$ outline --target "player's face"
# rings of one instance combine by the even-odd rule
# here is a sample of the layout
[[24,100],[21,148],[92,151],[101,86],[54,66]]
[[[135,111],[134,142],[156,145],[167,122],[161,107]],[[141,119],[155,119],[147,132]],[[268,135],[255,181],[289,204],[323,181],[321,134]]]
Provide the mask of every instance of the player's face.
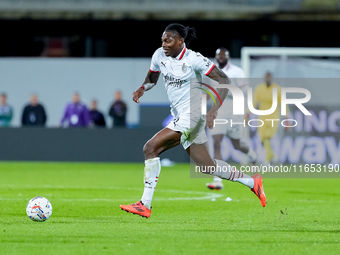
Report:
[[72,99],[74,103],[79,103],[80,102],[80,98],[78,94],[73,94]]
[[96,109],[97,107],[97,101],[96,100],[92,100],[91,103],[91,109]]
[[38,97],[36,95],[32,95],[31,97],[31,101],[30,99],[32,105],[34,105],[34,106],[38,104]]
[[226,56],[225,51],[221,50],[219,50],[215,56],[215,58],[219,65],[226,65],[228,61],[228,58]]
[[117,92],[119,91],[115,92],[114,96],[115,100],[119,101],[120,99],[121,101],[122,97],[121,92]]
[[169,32],[164,32],[161,38],[162,42],[162,47],[164,51],[165,55],[169,57],[169,56],[174,58],[177,57],[183,48],[183,42],[184,44],[183,38],[180,37],[177,33]]
[[6,96],[2,96],[4,95],[0,96],[0,104],[4,106],[5,104],[6,106]]
[[267,84],[271,84],[272,78],[271,74],[270,73],[266,73],[265,78],[265,80]]

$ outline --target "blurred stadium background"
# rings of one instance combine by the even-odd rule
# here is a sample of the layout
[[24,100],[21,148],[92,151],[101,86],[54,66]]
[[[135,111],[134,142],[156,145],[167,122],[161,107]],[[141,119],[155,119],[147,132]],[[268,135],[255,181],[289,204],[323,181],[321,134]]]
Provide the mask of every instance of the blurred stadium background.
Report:
[[[212,59],[217,48],[223,46],[230,50],[233,64],[244,66],[242,52],[245,47],[269,47],[277,49],[277,53],[262,54],[249,58],[249,78],[262,78],[266,70],[272,71],[275,78],[340,78],[340,68],[339,55],[329,54],[318,54],[318,48],[339,50],[338,29],[340,22],[340,0],[189,0],[185,1],[127,0],[0,0],[0,24],[1,28],[0,53],[0,91],[8,93],[8,103],[15,109],[11,128],[0,128],[0,160],[100,161],[143,162],[142,144],[162,127],[162,122],[169,114],[169,105],[161,81],[153,91],[144,95],[141,107],[131,101],[131,93],[143,82],[154,50],[160,46],[160,36],[168,23],[177,22],[196,28],[198,39],[190,43],[190,48]],[[128,129],[80,130],[56,129],[65,106],[74,91],[78,91],[84,103],[89,104],[91,99],[96,98],[99,102],[99,109],[105,113],[107,122],[112,126],[107,114],[115,90],[122,90],[124,100],[128,103]],[[325,122],[329,123],[328,119],[317,118],[310,130],[300,130],[300,134],[291,133],[291,137],[306,137],[310,136],[333,137],[332,141],[307,141],[299,147],[298,158],[287,155],[281,161],[294,163],[316,158],[318,163],[330,162],[339,163],[340,159],[329,157],[338,153],[339,108],[335,100],[314,106],[318,117],[321,110],[325,109],[337,128],[330,131],[327,127],[323,132],[317,129]],[[23,107],[28,101],[31,93],[37,93],[41,102],[46,107],[48,118],[47,129],[27,129],[19,127]],[[314,49],[309,56],[287,56],[279,50],[293,47]],[[175,161],[188,161],[187,157],[180,147],[164,155]],[[340,90],[335,81],[332,89],[327,91],[339,95]],[[304,147],[314,150],[305,157]],[[296,146],[293,141],[288,148]],[[325,156],[315,157],[326,152]]]

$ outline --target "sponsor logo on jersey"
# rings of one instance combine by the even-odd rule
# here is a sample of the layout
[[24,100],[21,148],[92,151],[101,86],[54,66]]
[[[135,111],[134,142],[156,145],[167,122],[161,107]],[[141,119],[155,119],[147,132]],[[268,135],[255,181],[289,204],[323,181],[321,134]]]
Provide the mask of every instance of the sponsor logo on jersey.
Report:
[[185,83],[188,81],[184,79],[182,79],[184,80],[175,78],[169,74],[166,74],[164,77],[167,82],[169,86],[171,86],[179,88]]

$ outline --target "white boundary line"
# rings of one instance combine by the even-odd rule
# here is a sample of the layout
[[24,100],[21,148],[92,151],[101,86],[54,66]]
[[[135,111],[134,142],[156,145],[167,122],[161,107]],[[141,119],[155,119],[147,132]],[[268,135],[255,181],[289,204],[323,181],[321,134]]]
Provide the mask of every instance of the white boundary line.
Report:
[[[181,194],[196,195],[192,197],[181,197],[159,198],[157,196],[152,200],[157,201],[179,201],[202,200],[214,200],[220,198],[224,196],[223,194],[217,194],[212,192],[190,191],[180,190],[176,190],[158,189],[156,193],[179,193]],[[110,187],[79,187],[71,186],[73,187],[59,186],[54,186],[46,185],[41,187],[47,189],[45,188],[60,189],[76,189],[83,190],[87,189],[89,190],[93,189],[112,190],[141,190],[141,188],[132,188]],[[83,201],[94,202],[99,201],[112,202],[116,202],[130,200],[126,198],[122,199],[92,198],[87,199],[85,198],[61,198],[57,200],[66,201]],[[0,200],[27,200],[24,198],[1,198],[0,196]],[[19,188],[35,188],[35,186],[28,186],[22,187]],[[7,185],[12,187],[15,185]]]

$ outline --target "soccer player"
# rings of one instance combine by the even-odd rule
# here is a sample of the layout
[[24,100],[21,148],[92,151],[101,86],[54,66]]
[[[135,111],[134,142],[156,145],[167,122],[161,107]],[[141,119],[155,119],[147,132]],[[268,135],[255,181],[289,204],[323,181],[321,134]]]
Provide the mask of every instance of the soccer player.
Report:
[[[217,159],[222,160],[221,151],[221,143],[224,135],[227,135],[230,139],[235,149],[239,150],[245,154],[248,162],[255,163],[257,156],[254,150],[253,150],[246,144],[240,141],[242,133],[242,129],[240,124],[229,125],[227,124],[221,124],[216,126],[209,131],[213,138],[214,152],[214,158]],[[229,51],[225,48],[221,47],[216,50],[215,59],[218,64],[219,68],[232,80],[232,84],[238,87],[246,93],[248,85],[245,79],[245,74],[241,68],[231,63]],[[233,98],[231,93],[228,93],[221,107],[218,112],[216,119],[224,119],[230,121],[231,120],[236,123],[239,123],[243,121],[243,116],[239,116],[233,115]],[[206,184],[209,189],[219,190],[223,188],[222,179],[217,176],[214,176],[214,181]]]
[[[151,216],[151,203],[161,169],[159,154],[176,146],[181,143],[184,148],[199,168],[208,170],[209,171],[201,171],[208,174],[216,175],[224,179],[239,182],[250,188],[257,196],[260,200],[263,207],[266,205],[266,197],[263,189],[262,178],[259,174],[252,177],[240,172],[225,162],[220,160],[213,160],[209,155],[206,143],[207,139],[205,131],[205,126],[206,120],[208,128],[212,128],[214,118],[216,118],[218,109],[221,103],[214,105],[207,114],[205,119],[200,111],[190,112],[190,102],[194,98],[199,105],[202,94],[201,90],[197,88],[196,90],[190,89],[190,79],[199,76],[205,75],[217,81],[221,84],[225,84],[229,82],[228,77],[208,59],[197,53],[187,48],[188,42],[195,37],[195,29],[174,23],[167,26],[161,37],[162,47],[158,48],[153,55],[150,68],[144,82],[133,94],[133,99],[136,103],[140,103],[139,99],[143,96],[144,92],[149,90],[155,86],[161,72],[164,79],[166,92],[170,101],[171,108],[171,112],[174,118],[173,122],[153,136],[144,146],[143,150],[145,157],[144,180],[144,191],[140,201],[129,205],[120,205],[121,209],[147,218]],[[223,101],[228,91],[226,88],[218,91]],[[195,127],[189,124],[195,122]],[[221,167],[227,171],[220,171]]]
[[[254,107],[260,110],[267,110],[271,108],[273,99],[273,88],[277,88],[277,99],[279,104],[281,101],[281,87],[277,84],[272,81],[272,75],[270,72],[266,72],[264,78],[266,82],[259,84],[255,87],[253,103]],[[266,163],[270,163],[274,158],[274,153],[272,149],[271,143],[271,139],[276,133],[278,129],[278,121],[266,121],[266,119],[273,119],[280,120],[280,111],[278,106],[277,109],[271,114],[258,116],[264,123],[261,127],[258,127],[258,132],[266,153]],[[289,109],[287,107],[287,115]]]

